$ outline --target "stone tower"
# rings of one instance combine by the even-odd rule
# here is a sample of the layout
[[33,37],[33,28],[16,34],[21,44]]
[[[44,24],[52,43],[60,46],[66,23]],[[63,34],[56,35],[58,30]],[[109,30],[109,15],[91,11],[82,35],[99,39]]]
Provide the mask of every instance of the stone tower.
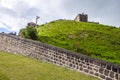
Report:
[[88,22],[88,15],[83,13],[82,14],[78,14],[75,18],[74,20],[76,21],[83,22]]

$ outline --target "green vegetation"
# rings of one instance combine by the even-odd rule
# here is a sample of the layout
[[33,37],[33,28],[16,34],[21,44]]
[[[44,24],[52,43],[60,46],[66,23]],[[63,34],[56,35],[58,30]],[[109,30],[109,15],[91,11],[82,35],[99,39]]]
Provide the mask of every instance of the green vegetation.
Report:
[[66,68],[56,66],[56,65],[51,64],[33,59],[18,55],[10,54],[2,52],[0,52],[0,80],[97,80],[99,79],[83,74],[82,74],[78,72],[66,69]]
[[120,28],[115,28],[117,27],[110,26],[99,24],[92,23],[78,22],[67,20],[56,20],[58,21],[53,21],[47,24],[40,25],[37,29],[38,34],[39,38],[39,41],[50,44],[64,48],[84,54],[88,55],[92,57],[104,60],[118,64],[120,64]]
[[21,37],[30,39],[37,40],[37,31],[35,27],[31,26],[27,26],[27,27],[20,30],[19,34]]

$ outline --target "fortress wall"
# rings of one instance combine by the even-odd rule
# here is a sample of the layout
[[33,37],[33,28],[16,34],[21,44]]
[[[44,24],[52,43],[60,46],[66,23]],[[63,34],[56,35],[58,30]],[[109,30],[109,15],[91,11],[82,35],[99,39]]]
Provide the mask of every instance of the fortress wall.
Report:
[[77,70],[77,71],[92,75],[93,76],[95,76],[103,80],[120,80],[120,66],[115,64],[100,60],[92,58],[89,57],[78,53],[73,52],[60,48],[43,43],[36,41],[26,39],[22,38],[12,35],[1,33],[0,34],[0,51],[4,51],[16,54],[22,54],[22,55],[38,59],[39,60],[43,60],[58,65],[72,69]]

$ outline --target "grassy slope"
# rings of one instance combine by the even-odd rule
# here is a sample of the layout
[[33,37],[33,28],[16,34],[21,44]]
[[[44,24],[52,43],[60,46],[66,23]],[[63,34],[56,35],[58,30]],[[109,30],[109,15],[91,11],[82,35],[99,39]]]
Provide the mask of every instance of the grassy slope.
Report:
[[65,68],[59,67],[45,62],[39,61],[29,58],[24,57],[19,55],[7,54],[9,53],[0,52],[0,80],[99,80],[90,76],[84,75],[86,74],[81,74],[81,73],[69,70]]
[[78,52],[80,52],[84,54],[86,54],[93,57],[105,60],[111,62],[115,63],[120,64],[120,28],[116,28],[111,26],[104,25],[92,23],[77,22],[73,21],[65,20],[56,20],[58,21],[53,21],[47,24],[42,25],[37,28],[39,39],[40,41],[54,45],[71,50]]

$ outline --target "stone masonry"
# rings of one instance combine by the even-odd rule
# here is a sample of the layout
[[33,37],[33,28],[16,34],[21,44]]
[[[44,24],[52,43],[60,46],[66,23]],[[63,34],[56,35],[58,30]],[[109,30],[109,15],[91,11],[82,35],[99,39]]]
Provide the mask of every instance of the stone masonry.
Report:
[[0,51],[3,51],[16,54],[19,54],[30,57],[45,61],[58,65],[72,69],[77,70],[77,71],[85,73],[99,78],[102,80],[120,80],[120,66],[115,64],[100,60],[88,57],[88,56],[73,52],[60,48],[43,43],[36,41],[31,40],[22,38],[12,35],[1,33],[0,34]]
[[78,14],[75,18],[74,20],[76,21],[83,22],[88,22],[88,15],[83,13],[82,14]]

